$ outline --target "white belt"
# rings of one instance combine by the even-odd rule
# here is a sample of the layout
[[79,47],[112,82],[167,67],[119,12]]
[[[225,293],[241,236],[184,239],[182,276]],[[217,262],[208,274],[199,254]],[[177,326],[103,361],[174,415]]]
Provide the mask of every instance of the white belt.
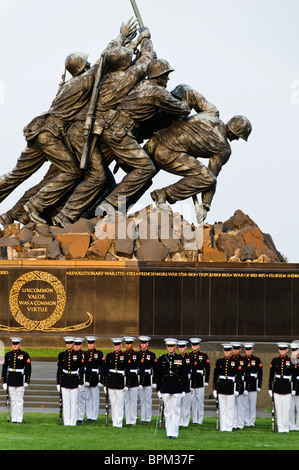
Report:
[[63,369],[62,372],[66,374],[73,374],[71,375],[77,374],[78,376],[78,370],[74,371],[70,371]]
[[90,371],[98,373],[99,371],[99,369],[93,369]]
[[125,374],[125,371],[123,371],[115,369],[109,369],[109,372],[114,373],[119,373],[123,375]]
[[151,369],[145,369],[144,372],[147,373],[151,374]]
[[196,372],[202,375],[203,375],[203,370],[197,370]]
[[257,378],[257,373],[250,373],[251,378],[252,377]]
[[235,377],[225,376],[219,376],[219,379],[226,380],[226,379],[229,380],[235,381]]
[[133,373],[137,374],[138,373],[138,369],[130,369],[130,372]]
[[24,369],[20,369],[8,368],[8,371],[11,372],[24,373]]
[[293,376],[290,375],[286,376],[284,375],[282,376],[278,374],[276,374],[276,378],[281,378],[286,379],[290,381],[291,381],[291,377]]

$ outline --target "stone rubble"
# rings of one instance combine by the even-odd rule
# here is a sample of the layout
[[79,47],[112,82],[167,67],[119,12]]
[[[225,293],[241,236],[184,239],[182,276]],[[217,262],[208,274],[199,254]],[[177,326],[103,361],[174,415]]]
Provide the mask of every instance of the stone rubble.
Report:
[[236,210],[232,217],[223,222],[216,222],[212,225],[206,224],[197,227],[187,222],[179,213],[174,213],[170,210],[162,210],[151,205],[135,213],[116,221],[110,216],[103,218],[81,219],[65,228],[32,223],[22,226],[18,223],[7,225],[0,233],[0,259],[5,260],[33,259],[40,260],[105,260],[109,261],[126,260],[164,262],[241,262],[280,263],[284,261],[283,257],[277,250],[271,236],[262,232],[255,222],[247,215],[240,210]]

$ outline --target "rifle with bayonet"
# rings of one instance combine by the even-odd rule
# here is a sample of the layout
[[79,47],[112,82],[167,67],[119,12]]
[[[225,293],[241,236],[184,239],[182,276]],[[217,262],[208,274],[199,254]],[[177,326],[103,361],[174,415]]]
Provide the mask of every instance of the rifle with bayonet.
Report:
[[272,416],[271,418],[272,422],[272,432],[275,432],[275,407],[274,394],[272,390],[272,395],[271,399],[272,405],[272,410],[271,408]]
[[219,430],[219,402],[218,391],[216,391],[216,397],[215,395],[216,403],[216,430]]
[[91,155],[92,137],[91,131],[92,129],[95,117],[95,111],[98,98],[103,65],[103,57],[101,56],[98,66],[97,72],[95,78],[92,94],[89,104],[84,126],[83,128],[84,140],[84,145],[80,163],[80,169],[86,169]]
[[162,429],[163,427],[164,411],[164,402],[162,397],[158,400],[160,400],[159,407],[159,417],[160,415],[159,422],[159,428]]
[[62,393],[61,386],[60,384],[59,397],[59,424],[62,425],[63,423],[63,406]]
[[108,387],[105,387],[105,391],[106,405],[106,411],[105,416],[106,414],[106,421],[105,426],[108,427],[109,423],[109,398]]
[[10,420],[10,402],[9,391],[9,387],[7,383],[6,395],[6,399],[7,413],[7,421],[9,424]]

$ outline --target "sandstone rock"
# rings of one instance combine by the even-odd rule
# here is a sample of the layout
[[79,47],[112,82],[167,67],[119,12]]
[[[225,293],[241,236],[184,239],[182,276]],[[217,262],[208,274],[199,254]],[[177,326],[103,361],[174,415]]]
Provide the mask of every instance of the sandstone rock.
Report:
[[95,231],[95,226],[90,220],[82,218],[75,222],[75,223],[71,224],[66,227],[61,229],[61,233],[70,233],[87,234],[92,235]]
[[180,262],[187,262],[188,260],[188,256],[186,252],[176,252],[178,253],[174,253],[171,257],[171,261]]
[[59,241],[57,240],[53,240],[47,245],[46,250],[46,256],[48,259],[57,260],[61,259],[62,255],[61,253]]
[[151,205],[133,214],[116,219],[111,216],[103,218],[97,217],[91,220],[82,218],[75,223],[63,228],[40,224],[30,223],[19,229],[19,224],[9,224],[6,232],[2,231],[0,240],[1,258],[16,257],[15,250],[21,259],[32,258],[63,259],[77,259],[114,260],[123,259],[153,261],[177,261],[186,262],[209,261],[220,262],[224,261],[235,262],[243,262],[247,261],[276,263],[284,260],[276,248],[271,236],[262,232],[252,219],[240,210],[236,210],[233,216],[224,222],[217,222],[196,227],[183,218],[180,213],[169,210],[162,210]]
[[246,215],[240,210],[236,210],[233,216],[223,223],[223,231],[225,232],[229,230],[235,230],[235,229],[239,230],[243,228],[244,226],[248,225],[252,226],[256,226],[255,222],[247,215]]
[[21,252],[20,251],[22,250],[21,245],[19,239],[15,236],[8,236],[10,237],[6,237],[0,238],[0,247],[11,247],[17,251]]
[[34,231],[39,235],[46,237],[54,238],[51,232],[50,227],[46,224],[36,224]]
[[243,261],[252,261],[256,259],[256,254],[254,248],[249,244],[246,245],[240,249],[239,254],[240,260]]
[[163,261],[166,257],[168,254],[168,250],[161,242],[153,240],[151,240],[147,242],[142,244],[136,251],[136,256],[138,260],[147,261]]
[[85,257],[90,244],[90,234],[66,233],[60,233],[56,237],[60,244],[60,248],[64,256],[68,259],[82,259]]
[[115,252],[118,256],[132,258],[134,249],[134,240],[133,240],[129,238],[125,239],[119,239],[115,241]]
[[103,238],[105,239],[97,239],[93,242],[91,244],[87,251],[87,258],[89,259],[93,259],[104,260],[110,248],[113,241],[114,240],[107,238]]
[[202,250],[203,260],[205,262],[223,262],[227,261],[227,256],[222,252],[216,249],[212,248],[208,246],[204,246]]
[[[202,230],[201,236],[202,240],[200,244],[198,240],[199,245],[199,249],[203,247],[204,246],[208,246],[213,247],[213,226],[206,224],[205,223],[202,227],[201,232]],[[199,241],[199,236],[198,239]]]
[[46,259],[47,257],[47,249],[45,248],[40,248],[36,249],[31,249],[26,252],[24,252],[18,253],[18,259]]
[[268,246],[265,244],[263,235],[261,231],[258,227],[254,227],[246,226],[239,231],[239,233],[242,237],[245,243],[245,245],[251,245],[254,249],[267,250]]
[[24,246],[24,244],[29,243],[31,242],[33,235],[34,235],[32,230],[31,230],[25,226],[23,228],[18,231],[16,235],[22,245]]
[[242,237],[238,235],[234,236],[229,233],[219,233],[217,237],[216,244],[216,248],[224,253],[225,253],[228,258],[234,256],[235,252],[238,248],[244,247],[245,243]]
[[181,250],[181,242],[179,239],[175,239],[171,238],[172,239],[161,239],[160,241],[167,249],[170,253],[175,253]]
[[3,236],[8,236],[15,235],[20,229],[20,223],[13,223],[5,226],[3,232]]
[[257,262],[260,263],[270,263],[271,261],[269,257],[264,254],[262,254],[262,255],[258,257]]
[[32,248],[47,248],[48,245],[53,241],[52,237],[40,235],[34,235],[31,240],[31,241]]

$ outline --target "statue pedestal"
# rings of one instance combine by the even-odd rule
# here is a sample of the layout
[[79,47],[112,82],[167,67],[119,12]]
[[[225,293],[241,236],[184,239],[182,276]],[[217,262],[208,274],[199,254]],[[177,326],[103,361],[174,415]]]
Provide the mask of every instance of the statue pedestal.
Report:
[[151,336],[154,347],[163,346],[163,337],[168,336],[187,339],[197,334],[205,341],[241,340],[266,341],[276,341],[278,337],[287,340],[299,336],[299,321],[297,313],[299,306],[299,264],[228,263],[175,262],[101,261],[39,261],[0,261],[0,288],[1,304],[0,321],[1,335],[6,342],[13,333],[25,337],[24,346],[60,347],[62,337],[68,334],[78,335],[95,334],[101,338],[101,347],[111,347],[110,337],[116,336],[145,334]]

